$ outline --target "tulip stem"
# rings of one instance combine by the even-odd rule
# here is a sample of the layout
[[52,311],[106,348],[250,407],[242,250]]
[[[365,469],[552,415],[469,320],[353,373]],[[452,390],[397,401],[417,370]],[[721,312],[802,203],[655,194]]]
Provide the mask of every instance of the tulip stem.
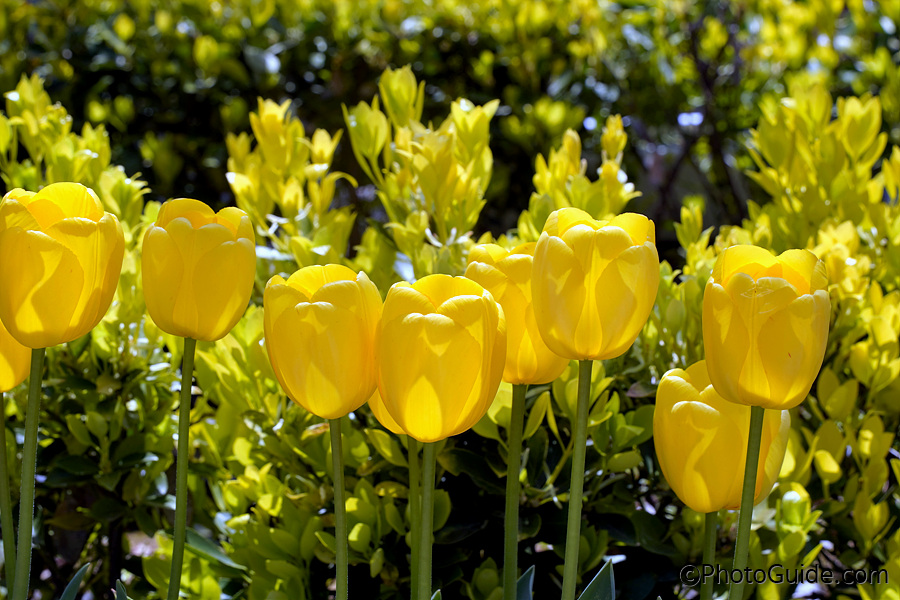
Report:
[[19,509],[17,558],[15,568],[13,591],[10,597],[14,600],[26,600],[30,582],[32,536],[34,511],[35,481],[39,417],[41,398],[41,381],[45,349],[32,349],[28,402],[26,412],[26,426],[23,451]]
[[[705,522],[703,557],[702,561],[703,565],[713,565],[716,557],[716,547],[718,516],[718,511],[713,511],[705,514]],[[711,600],[713,595],[713,578],[703,578],[701,584],[700,600]]]
[[[733,568],[742,572],[747,567],[753,507],[754,503],[761,437],[765,409],[757,406],[751,406],[751,413],[750,426],[743,484]],[[728,600],[741,600],[743,596],[744,579],[737,582],[732,582],[729,592]]]
[[432,545],[433,523],[433,508],[435,481],[435,443],[424,443],[423,460],[423,473],[421,507],[419,559],[418,586],[418,600],[431,600],[432,590]]
[[584,471],[586,451],[588,410],[590,401],[591,374],[593,361],[588,359],[579,361],[579,371],[576,420],[571,425],[574,430],[574,441],[569,499],[567,535],[566,539],[562,600],[574,600],[578,575],[580,538],[583,492]]
[[409,494],[410,530],[411,556],[411,577],[410,584],[412,598],[418,590],[419,542],[419,538],[421,510],[420,483],[421,476],[420,472],[419,451],[418,441],[410,436],[407,436],[408,448],[409,475],[410,479]]
[[508,446],[505,517],[505,529],[503,578],[504,600],[515,600],[518,571],[517,567],[519,498],[520,491],[519,478],[525,407],[525,396],[527,385],[523,384],[513,384],[512,409],[508,431]]
[[341,428],[340,419],[329,419],[329,423],[332,451],[334,501],[336,532],[336,593],[335,600],[348,600],[348,539],[344,495],[344,483]]
[[185,337],[183,355],[178,427],[178,436],[176,460],[176,504],[174,530],[174,541],[167,600],[175,600],[179,597],[186,533],[188,468],[191,398],[196,340]]
[[12,508],[8,460],[7,454],[5,413],[5,393],[0,392],[0,419],[3,423],[0,439],[0,517],[2,525],[2,534],[4,554],[4,565],[7,581],[7,589],[12,589],[14,581],[14,574],[16,558],[15,543],[15,533]]

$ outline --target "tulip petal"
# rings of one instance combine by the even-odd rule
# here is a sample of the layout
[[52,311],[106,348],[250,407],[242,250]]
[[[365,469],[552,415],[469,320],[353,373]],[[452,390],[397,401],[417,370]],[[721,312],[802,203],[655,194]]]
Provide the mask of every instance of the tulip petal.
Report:
[[190,332],[177,325],[174,316],[174,309],[184,277],[184,261],[176,243],[165,229],[155,226],[148,229],[143,240],[141,273],[145,301],[149,315],[155,324],[164,331],[184,338]]
[[[0,321],[0,394],[10,391],[23,382],[28,377],[32,350],[16,341]],[[4,420],[4,415],[0,414],[0,421]],[[4,439],[0,443],[6,443]]]
[[375,387],[374,373],[369,366],[373,363],[371,341],[362,322],[347,309],[322,302],[301,304],[284,312],[275,323],[269,341],[272,354],[278,356],[279,380],[290,397],[310,412],[324,419],[339,418],[358,408],[370,398]]
[[73,316],[77,300],[64,302],[60,299],[79,299],[84,288],[84,273],[74,253],[44,233],[14,228],[0,232],[0,287],[4,293],[0,295],[0,318],[17,341],[31,348],[43,348],[71,341],[66,335]]
[[[459,421],[459,411],[468,401],[480,376],[483,358],[482,349],[467,331],[447,316],[435,314],[425,315],[410,314],[404,318],[383,323],[378,342],[378,355],[380,363],[379,391],[389,412],[409,435],[422,442],[433,442],[447,437]],[[391,304],[389,299],[386,303],[386,310]]]
[[[235,326],[245,312],[249,303],[256,271],[255,248],[253,243],[245,238],[236,241],[223,243],[198,258],[193,273],[193,294],[184,304],[186,311],[188,302],[193,303],[197,322],[196,338],[205,341],[214,341],[222,338]],[[220,225],[201,227],[200,232],[212,227],[226,229]]]
[[574,343],[575,335],[586,300],[585,273],[572,251],[560,238],[542,234],[537,244],[533,267],[532,295],[536,320],[541,337],[553,353],[568,359],[587,358]]
[[121,227],[115,217],[106,213],[98,222],[81,218],[66,218],[57,222],[46,230],[46,234],[73,252],[78,259],[83,271],[83,287],[75,305],[73,317],[75,319],[65,337],[76,339],[86,334],[98,324],[108,310],[115,293],[124,254],[124,244]]
[[187,220],[191,224],[191,228],[199,228],[205,225],[211,224],[216,222],[215,212],[209,206],[202,202],[194,199],[186,198],[176,198],[163,203],[157,217],[156,226],[168,229],[168,225],[175,219],[180,218]]
[[611,262],[596,281],[595,296],[597,300],[593,312],[601,318],[606,325],[599,345],[592,355],[593,359],[607,359],[619,356],[631,347],[646,322],[655,303],[659,281],[658,258],[655,246],[651,244],[629,247]]

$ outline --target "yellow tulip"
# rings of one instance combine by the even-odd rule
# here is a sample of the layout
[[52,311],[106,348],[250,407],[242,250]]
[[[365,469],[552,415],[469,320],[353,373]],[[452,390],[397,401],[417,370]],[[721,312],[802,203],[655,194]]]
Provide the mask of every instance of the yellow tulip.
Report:
[[551,213],[536,246],[534,258],[532,288],[535,315],[538,329],[544,341],[552,352],[569,359],[607,359],[621,355],[631,346],[645,323],[655,302],[659,280],[659,262],[655,242],[655,228],[653,222],[643,215],[626,213],[607,221],[595,221],[588,213],[576,208],[563,208]]
[[808,250],[790,250],[777,257],[765,249],[748,245],[727,248],[718,258],[705,291],[703,306],[703,335],[710,377],[717,391],[728,401],[774,409],[789,409],[803,401],[808,394],[823,361],[829,329],[830,307],[824,263]]
[[378,290],[364,272],[356,273],[343,265],[308,266],[297,271],[286,281],[277,275],[268,282],[264,295],[264,321],[267,350],[277,378],[290,398],[311,413],[326,419],[337,419],[358,408],[371,397],[376,387],[374,348],[375,331],[381,315],[382,303]]
[[507,325],[507,349],[503,380],[513,384],[538,384],[554,381],[565,369],[570,361],[553,353],[543,341],[538,331],[532,301],[531,281],[534,251],[536,243],[521,244],[510,251],[494,244],[477,245],[470,250],[465,276],[481,285],[490,292],[503,309]]
[[[17,341],[11,335],[4,326],[0,321],[0,394],[14,389],[28,377],[31,357],[31,350]],[[4,415],[0,415],[1,421]]]
[[[661,470],[672,489],[685,504],[697,512],[706,513],[726,509],[732,510],[740,507],[751,408],[730,402],[721,397],[710,383],[706,361],[699,361],[686,370],[674,369],[664,375],[658,388],[654,415],[653,432],[656,451]],[[754,506],[769,494],[778,476],[785,453],[790,426],[789,411],[765,411],[756,483]]]
[[400,282],[391,287],[385,300],[383,314],[376,340],[376,354],[378,362],[378,387],[384,407],[400,429],[420,442],[435,442],[463,432],[470,428],[486,413],[499,387],[506,355],[506,326],[502,310],[488,291],[470,279],[445,275],[429,275],[412,284]]
[[104,211],[101,202],[93,191],[78,183],[54,183],[34,194],[16,188],[5,196],[0,208],[0,319],[14,338],[29,348],[44,348],[72,341],[87,334],[103,318],[111,303],[116,289],[124,254],[124,237],[122,228],[114,215]]
[[203,202],[182,198],[165,202],[160,209],[157,221],[144,235],[142,258],[142,280],[147,309],[155,324],[169,334],[204,341],[215,341],[225,336],[241,318],[248,305],[255,275],[255,236],[248,216],[241,209],[230,207],[216,213]]

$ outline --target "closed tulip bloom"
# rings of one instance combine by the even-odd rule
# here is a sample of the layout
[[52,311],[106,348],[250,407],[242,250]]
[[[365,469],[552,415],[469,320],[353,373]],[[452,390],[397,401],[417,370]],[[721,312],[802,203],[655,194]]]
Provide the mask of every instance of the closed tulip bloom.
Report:
[[468,278],[443,275],[429,275],[411,285],[404,282],[394,284],[387,294],[376,344],[378,363],[378,387],[385,408],[397,425],[408,435],[421,442],[435,442],[468,430],[485,414],[496,394],[503,372],[506,350],[506,326],[502,310],[487,290]]
[[643,215],[627,213],[615,217],[609,221],[598,221],[578,208],[564,208],[551,213],[535,248],[532,285],[534,308],[538,330],[551,351],[568,359],[595,360],[612,358],[621,355],[631,346],[644,325],[655,302],[659,280],[659,262],[655,242],[655,228],[653,222]]
[[29,348],[45,348],[72,341],[87,334],[105,315],[115,294],[124,254],[124,232],[115,216],[104,211],[101,202],[92,190],[78,183],[54,183],[34,194],[16,188],[7,194],[0,205],[0,305],[0,319],[14,338]]
[[240,208],[228,207],[216,213],[205,204],[196,200],[183,198],[168,201],[161,206],[156,223],[145,233],[142,255],[142,277],[145,300],[149,314],[158,327],[169,334],[204,341],[215,341],[225,336],[241,318],[248,305],[255,276],[255,237],[249,217]]
[[728,401],[774,409],[789,409],[803,401],[808,394],[823,361],[829,329],[830,307],[824,263],[808,250],[789,250],[776,257],[763,248],[743,244],[726,249],[718,258],[705,291],[703,306],[703,333],[710,378],[717,391]]
[[513,384],[538,384],[553,381],[565,370],[569,361],[552,352],[544,342],[538,331],[532,300],[532,272],[535,243],[525,243],[509,251],[494,243],[475,246],[469,253],[469,262],[465,275],[488,290],[503,309],[507,327],[507,349],[503,380]]
[[374,345],[375,331],[381,315],[382,303],[378,289],[363,272],[357,273],[342,265],[308,266],[296,272],[286,281],[280,276],[273,277],[267,284],[264,296],[264,321],[267,350],[278,380],[290,398],[311,413],[326,419],[337,419],[358,408],[368,400],[376,388]]
[[[672,489],[687,506],[701,514],[726,509],[732,510],[740,507],[751,411],[750,407],[729,402],[721,397],[710,383],[706,361],[699,361],[686,370],[674,369],[665,374],[658,387],[653,426],[655,447],[661,470]],[[754,499],[754,506],[769,494],[779,474],[786,449],[790,425],[789,411],[765,411]]]
[[[12,390],[24,381],[28,377],[31,357],[31,350],[14,339],[0,321],[0,393]],[[4,415],[0,415],[1,420]]]

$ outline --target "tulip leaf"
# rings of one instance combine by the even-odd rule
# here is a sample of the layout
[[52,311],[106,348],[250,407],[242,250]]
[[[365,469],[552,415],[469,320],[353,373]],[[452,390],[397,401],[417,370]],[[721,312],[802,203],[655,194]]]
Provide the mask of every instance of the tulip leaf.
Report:
[[437,590],[432,597],[432,599],[430,600],[442,600],[442,595],[441,590]]
[[533,596],[533,588],[535,569],[534,565],[531,565],[517,581],[516,590],[516,600],[532,600]]
[[121,581],[116,581],[116,595],[115,600],[129,600],[126,590],[124,586]]
[[615,583],[612,564],[608,559],[597,574],[584,590],[579,599],[580,600],[615,600],[616,596],[615,591]]
[[60,599],[61,600],[74,600],[79,589],[82,581],[91,563],[85,563],[76,573],[66,587]]

